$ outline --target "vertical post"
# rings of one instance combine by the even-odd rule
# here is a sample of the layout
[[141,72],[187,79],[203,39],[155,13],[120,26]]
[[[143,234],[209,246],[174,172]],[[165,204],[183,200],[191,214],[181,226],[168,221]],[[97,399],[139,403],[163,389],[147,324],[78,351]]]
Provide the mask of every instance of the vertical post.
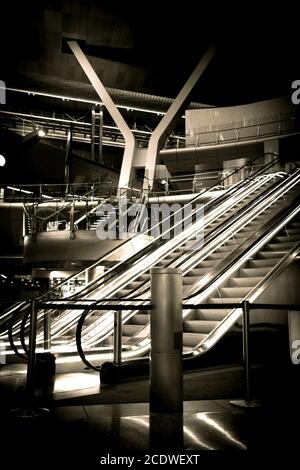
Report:
[[71,174],[70,168],[71,164],[72,147],[73,131],[73,127],[70,123],[70,127],[68,132],[66,149],[65,162],[65,181],[66,185],[70,184]]
[[181,270],[172,268],[151,268],[151,299],[152,305],[150,329],[151,329],[151,354],[150,377],[150,412],[182,412],[183,406],[182,347],[182,334],[183,330],[182,311],[182,274]]
[[27,375],[26,390],[29,407],[27,408],[20,408],[11,410],[11,414],[19,418],[35,418],[49,413],[49,410],[45,408],[38,408],[33,406],[34,402],[34,397],[36,366],[36,345],[37,323],[38,306],[36,301],[32,299],[31,304],[30,322],[29,331],[29,347],[27,369]]
[[262,405],[258,401],[252,400],[251,395],[250,369],[249,348],[249,328],[250,306],[249,301],[245,300],[242,302],[243,318],[243,358],[245,381],[245,400],[233,400],[229,402],[233,405],[240,407],[256,407]]
[[94,149],[95,145],[95,124],[96,120],[95,111],[95,105],[92,105],[92,112],[91,117],[92,115],[91,124],[91,161],[95,161],[95,153]]
[[74,239],[75,237],[75,228],[74,224],[75,208],[75,202],[73,199],[73,202],[71,206],[70,213],[70,239]]
[[118,365],[121,365],[122,361],[122,312],[121,310],[119,311],[115,311],[114,314],[114,326],[113,345],[113,362]]
[[34,395],[35,380],[35,375],[36,353],[35,354],[36,347],[36,343],[37,321],[37,305],[35,300],[32,300],[31,305],[30,321],[29,334],[29,347],[27,369],[27,384],[26,382],[27,393],[30,398]]
[[44,322],[44,348],[45,350],[49,350],[51,347],[51,311],[49,310],[45,310],[44,313],[43,324]]
[[31,219],[31,238],[34,242],[36,240],[37,234],[37,205],[33,203],[33,213]]
[[250,373],[249,350],[249,301],[243,301],[242,306],[243,304],[243,357],[245,373],[246,397],[246,402],[249,404],[251,401],[251,394],[250,377]]
[[99,116],[99,155],[99,163],[103,163],[103,148],[102,150],[103,142],[103,112],[102,107],[100,107]]

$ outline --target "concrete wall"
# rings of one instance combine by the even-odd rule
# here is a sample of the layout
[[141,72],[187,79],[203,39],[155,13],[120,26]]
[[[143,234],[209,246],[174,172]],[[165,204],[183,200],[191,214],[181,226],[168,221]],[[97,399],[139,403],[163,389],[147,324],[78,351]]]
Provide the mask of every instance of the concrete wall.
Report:
[[[122,244],[126,240],[99,240],[96,234],[96,230],[77,230],[75,233],[75,239],[70,239],[70,231],[50,231],[37,234],[37,238],[35,242],[28,235],[24,239],[24,263],[32,263],[68,261],[93,261],[103,256],[111,250]],[[141,234],[126,243],[123,248],[113,255],[107,258],[106,262],[119,261],[133,254],[141,248],[147,245],[153,238]]]
[[[195,134],[199,132],[212,132],[216,130],[220,130],[232,127],[236,128],[254,124],[255,126],[260,120],[268,121],[272,118],[278,119],[280,114],[291,113],[295,113],[295,108],[292,104],[289,98],[281,98],[243,105],[230,107],[187,110],[185,114],[186,118],[186,133],[187,139],[186,146],[196,144],[196,138]],[[197,136],[197,143],[205,142],[209,139],[207,135],[201,136],[201,134]]]

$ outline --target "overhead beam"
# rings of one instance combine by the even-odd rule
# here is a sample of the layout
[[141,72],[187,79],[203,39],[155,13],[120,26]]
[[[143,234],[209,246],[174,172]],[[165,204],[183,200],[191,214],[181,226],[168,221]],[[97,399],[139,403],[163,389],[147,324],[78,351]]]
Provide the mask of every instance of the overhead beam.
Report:
[[68,44],[77,60],[100,98],[114,121],[119,128],[125,140],[125,146],[118,187],[121,188],[129,187],[130,185],[133,158],[136,145],[136,141],[134,135],[102,83],[88,60],[78,44],[77,41],[68,41]]

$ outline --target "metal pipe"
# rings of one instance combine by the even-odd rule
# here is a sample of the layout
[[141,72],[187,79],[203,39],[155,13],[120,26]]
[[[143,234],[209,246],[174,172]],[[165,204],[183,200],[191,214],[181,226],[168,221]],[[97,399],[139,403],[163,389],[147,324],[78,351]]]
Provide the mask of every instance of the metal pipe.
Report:
[[248,300],[244,300],[242,303],[243,317],[243,359],[245,382],[245,400],[233,400],[229,402],[235,406],[247,408],[261,406],[261,403],[251,398],[250,364],[249,353],[249,325],[250,309],[250,305]]
[[121,310],[119,311],[115,311],[114,314],[114,325],[113,344],[113,362],[118,365],[121,365],[122,361],[122,312]]

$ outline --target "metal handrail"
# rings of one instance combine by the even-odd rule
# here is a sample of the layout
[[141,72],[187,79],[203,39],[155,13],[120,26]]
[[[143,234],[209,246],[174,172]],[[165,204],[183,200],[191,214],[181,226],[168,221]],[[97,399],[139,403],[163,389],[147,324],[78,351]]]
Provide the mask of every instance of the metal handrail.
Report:
[[[42,295],[37,297],[37,300],[44,298],[46,298],[50,293],[55,291],[61,286],[67,282],[75,276],[70,276],[70,277],[57,286],[46,293]],[[93,287],[94,284],[99,282],[102,279],[104,283],[107,279],[107,273],[105,273],[105,274],[101,276],[95,281],[91,283],[90,283],[88,287]],[[235,191],[241,186],[246,183],[245,182],[241,182],[233,188],[230,188],[234,190]],[[113,249],[107,254],[106,254],[104,258],[108,257],[109,256],[115,251],[120,248],[119,246],[117,249]],[[246,181],[254,179],[257,175],[257,173],[253,175],[252,174],[252,178],[248,177]],[[98,260],[90,266],[90,268],[98,264],[100,260]],[[72,298],[82,293],[82,291],[71,296],[69,297]],[[270,163],[272,164],[268,164],[264,169],[270,167],[275,163],[273,162]],[[85,272],[86,268],[78,272],[77,276],[81,273]],[[25,307],[26,309],[26,303],[20,306],[22,307],[20,308]],[[197,200],[198,196],[197,196],[191,201]],[[120,262],[118,266],[124,264],[124,262]],[[125,240],[122,245],[123,245],[129,241]],[[263,173],[261,169],[258,173],[259,174]],[[230,194],[230,189],[226,195],[226,197],[229,192]],[[261,157],[258,157],[253,160],[255,160]],[[139,252],[139,257],[141,254],[141,252]],[[276,157],[275,162],[278,160]],[[250,162],[248,163],[250,164],[254,161]],[[145,250],[145,248],[142,252],[142,254]],[[223,199],[221,195],[221,200]],[[232,172],[235,173],[236,171]],[[245,166],[247,165],[242,165]]]
[[[271,272],[264,279],[259,285],[254,287],[247,296],[242,300],[252,300],[251,295],[252,295],[258,291],[265,290],[266,286],[265,282],[275,270],[275,268],[273,268]],[[284,218],[283,217],[284,223],[279,224],[282,225],[286,225],[286,223],[290,222],[300,211],[300,206],[299,204],[295,210],[295,211]],[[285,268],[286,264],[285,259],[286,261],[286,256],[284,259],[279,261],[276,265],[277,269],[276,273],[280,272]],[[278,229],[278,223],[279,222],[275,223],[269,228],[268,232],[264,234],[262,238],[266,239],[271,231],[275,232],[273,227],[277,225],[277,232],[282,229],[280,225]],[[214,331],[207,336],[208,340],[215,330],[219,333],[221,326],[222,328],[223,323],[227,318],[228,317],[225,318]],[[300,250],[300,241],[297,246],[298,251],[296,251],[296,253],[294,248],[290,251],[293,252],[293,258],[297,255]],[[247,249],[246,253],[243,253],[243,257],[244,259],[253,247],[252,246]],[[253,246],[260,244],[260,240],[253,242]],[[236,320],[237,319],[233,319],[235,320],[230,322],[231,327]],[[237,263],[237,262],[236,258],[232,264],[232,265]],[[207,345],[203,346],[206,352],[207,348]],[[268,239],[264,242],[266,243],[269,241]],[[224,335],[227,330],[223,332]],[[228,266],[226,270],[227,272],[228,270]],[[271,237],[272,239],[273,234],[273,232]],[[82,328],[83,323],[83,321],[81,326]],[[258,295],[257,293],[255,299]],[[81,329],[80,331],[80,336],[81,334]],[[81,340],[81,335],[80,337],[80,342]],[[195,298],[195,293],[194,296]],[[77,334],[76,337],[77,339]]]
[[[64,309],[66,309],[68,308],[68,304],[66,304],[67,301],[61,301],[65,303],[62,303],[61,305],[63,306],[60,308]],[[103,305],[102,309],[104,310],[106,310],[110,309],[110,305],[106,305],[105,308]],[[26,352],[26,348],[24,346],[24,341],[25,340],[21,341],[23,348]],[[90,305],[93,305],[94,303],[93,301],[89,299],[88,301]],[[79,300],[79,303],[77,303],[77,308],[80,309],[81,305]],[[24,338],[24,331],[22,335],[21,333],[21,337]],[[101,302],[104,302],[105,298],[104,300],[103,298]],[[134,299],[127,299],[132,301]],[[53,301],[49,301],[51,300],[47,301],[53,303]],[[25,325],[25,323],[23,323],[23,328]],[[124,310],[128,310],[127,308]],[[89,308],[92,309],[92,307]],[[13,326],[13,323],[12,324]]]

